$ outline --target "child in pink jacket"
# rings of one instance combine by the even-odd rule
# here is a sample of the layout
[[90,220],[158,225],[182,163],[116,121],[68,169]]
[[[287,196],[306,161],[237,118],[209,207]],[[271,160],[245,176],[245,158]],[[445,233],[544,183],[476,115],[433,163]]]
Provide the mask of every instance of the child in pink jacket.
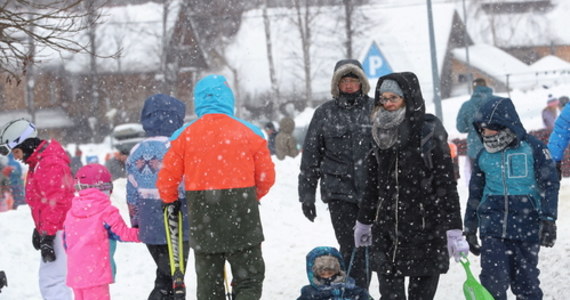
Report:
[[128,228],[121,216],[118,209],[111,204],[110,197],[113,188],[110,172],[101,164],[88,164],[78,170],[75,176],[75,186],[79,195],[73,198],[71,208],[68,212],[64,224],[64,241],[68,258],[67,265],[67,285],[73,289],[75,300],[103,300],[110,299],[110,293],[109,284],[113,283],[116,268],[113,260],[113,256],[117,241],[126,242],[140,242],[138,236],[138,228]]

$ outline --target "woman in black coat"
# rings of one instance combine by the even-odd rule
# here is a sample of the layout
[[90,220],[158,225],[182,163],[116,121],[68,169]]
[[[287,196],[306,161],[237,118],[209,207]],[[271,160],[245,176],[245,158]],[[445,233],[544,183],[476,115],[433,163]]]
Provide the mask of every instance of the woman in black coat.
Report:
[[372,133],[375,144],[367,157],[368,177],[367,185],[355,228],[355,246],[366,246],[372,243],[372,267],[378,274],[382,299],[406,299],[404,278],[409,276],[408,299],[433,299],[437,287],[440,274],[448,271],[450,254],[457,259],[461,253],[468,253],[468,247],[463,237],[459,201],[446,132],[441,123],[436,117],[425,113],[425,105],[417,78],[414,73],[393,73],[378,79],[375,96],[375,106],[372,117]]

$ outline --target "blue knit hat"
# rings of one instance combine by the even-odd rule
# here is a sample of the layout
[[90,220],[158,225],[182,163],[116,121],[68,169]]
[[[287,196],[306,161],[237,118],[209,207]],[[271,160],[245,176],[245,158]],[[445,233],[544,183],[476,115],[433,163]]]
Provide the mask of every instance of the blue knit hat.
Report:
[[397,82],[391,79],[387,79],[382,82],[382,83],[379,90],[380,94],[387,92],[391,92],[401,97],[403,97],[403,92]]

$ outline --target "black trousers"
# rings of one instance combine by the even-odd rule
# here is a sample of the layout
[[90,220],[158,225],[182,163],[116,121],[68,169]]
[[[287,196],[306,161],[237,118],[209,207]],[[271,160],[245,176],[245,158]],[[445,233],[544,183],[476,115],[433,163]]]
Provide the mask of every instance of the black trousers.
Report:
[[[172,280],[169,261],[168,249],[168,245],[156,245],[146,244],[150,254],[157,265],[155,283],[154,289],[149,296],[148,300],[158,300],[167,299],[167,295],[172,294]],[[183,248],[184,268],[186,271],[186,268],[189,250],[189,246],[188,242],[184,242]]]
[[[352,253],[355,247],[354,244],[354,228],[358,214],[359,206],[355,203],[351,203],[344,201],[330,201],[328,205],[331,217],[331,221],[334,229],[337,241],[340,246],[340,251],[344,258],[345,266],[348,270]],[[370,282],[371,271],[369,266],[367,272],[364,247],[357,248],[357,250],[350,272],[349,276],[355,279],[356,285],[367,290]]]
[[379,289],[381,296],[380,300],[403,300],[407,299],[412,300],[431,300],[434,298],[437,288],[439,280],[439,275],[427,276],[409,276],[408,291],[408,298],[406,298],[405,289],[405,280],[406,276],[400,276],[384,275],[378,274],[379,284]]

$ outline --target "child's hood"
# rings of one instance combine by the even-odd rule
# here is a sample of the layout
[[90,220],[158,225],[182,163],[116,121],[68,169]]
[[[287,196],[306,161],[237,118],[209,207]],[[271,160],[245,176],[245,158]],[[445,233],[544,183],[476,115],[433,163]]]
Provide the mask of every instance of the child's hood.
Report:
[[514,105],[511,99],[494,96],[484,104],[474,118],[473,125],[480,137],[481,128],[497,126],[509,128],[516,136],[518,141],[523,140],[527,133],[518,115]]
[[86,218],[92,216],[106,210],[104,209],[110,205],[110,199],[108,195],[102,192],[95,188],[90,188],[79,191],[79,196],[75,196],[72,201],[72,206],[70,212],[74,217],[81,218]]
[[339,251],[335,248],[326,246],[321,246],[315,248],[308,253],[306,257],[306,268],[307,274],[310,284],[314,286],[313,278],[315,277],[313,270],[314,263],[316,258],[326,255],[330,255],[338,259],[340,266],[342,272],[346,271],[343,258]]

